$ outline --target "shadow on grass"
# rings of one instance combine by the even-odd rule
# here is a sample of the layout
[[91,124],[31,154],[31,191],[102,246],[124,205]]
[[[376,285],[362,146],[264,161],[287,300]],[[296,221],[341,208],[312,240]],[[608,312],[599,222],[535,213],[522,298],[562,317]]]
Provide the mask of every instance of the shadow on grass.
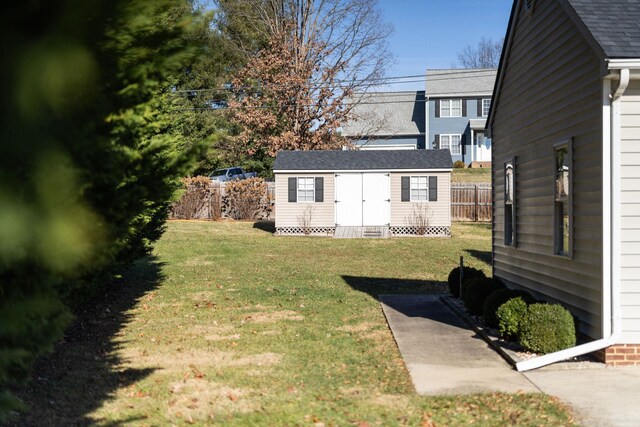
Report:
[[[66,331],[63,341],[58,344],[53,353],[37,362],[31,381],[24,389],[16,390],[16,394],[29,406],[28,412],[11,417],[8,425],[29,426],[86,426],[96,424],[87,416],[103,404],[116,390],[135,383],[151,374],[155,369],[125,369],[121,367],[123,361],[117,355],[120,345],[115,340],[117,333],[133,318],[128,312],[147,293],[158,287],[162,280],[161,265],[154,257],[147,257],[137,262],[116,281],[109,286],[106,292],[93,302],[85,305],[84,309],[76,314],[76,319]],[[114,425],[123,425],[137,420],[128,419]]]
[[253,228],[261,230],[267,232],[272,233],[272,234],[276,232],[275,224],[275,220],[259,220],[255,222],[254,221]]
[[[375,299],[380,300],[397,312],[407,317],[427,319],[454,329],[469,329],[465,322],[447,306],[439,300],[439,294],[444,293],[447,286],[446,282],[409,279],[403,279],[342,276],[343,280],[355,290],[366,293]],[[395,336],[394,324],[400,325],[404,322],[388,322]]]
[[492,255],[491,251],[481,251],[473,249],[466,249],[465,252],[466,252],[471,256],[485,263],[491,267]]
[[355,290],[365,293],[378,300],[378,295],[383,294],[426,294],[443,293],[447,291],[447,286],[446,282],[438,281],[432,281],[413,279],[382,278],[374,277],[367,277],[349,276],[343,275],[342,279]]

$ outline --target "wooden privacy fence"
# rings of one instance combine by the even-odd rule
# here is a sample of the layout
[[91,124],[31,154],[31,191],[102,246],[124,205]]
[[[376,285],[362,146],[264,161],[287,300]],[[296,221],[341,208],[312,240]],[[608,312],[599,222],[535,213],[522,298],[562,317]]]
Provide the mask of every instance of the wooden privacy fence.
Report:
[[492,199],[491,184],[471,184],[451,183],[451,211],[452,221],[469,221],[490,222],[492,219]]

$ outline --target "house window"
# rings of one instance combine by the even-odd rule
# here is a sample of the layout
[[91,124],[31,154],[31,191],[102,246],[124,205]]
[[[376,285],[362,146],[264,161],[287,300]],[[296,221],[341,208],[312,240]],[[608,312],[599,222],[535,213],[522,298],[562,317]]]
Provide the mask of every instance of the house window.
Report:
[[299,177],[297,180],[297,202],[315,202],[315,194],[314,177]]
[[453,99],[451,100],[445,99],[440,100],[440,117],[462,117],[462,100],[458,99]]
[[482,115],[483,117],[487,117],[489,114],[491,103],[491,99],[482,99]]
[[515,160],[505,163],[504,170],[504,243],[508,246],[515,246],[515,224],[516,220],[515,199]]
[[461,138],[461,134],[454,134],[448,135],[440,135],[440,149],[449,149],[452,155],[461,155],[461,144],[460,146]]
[[571,141],[559,144],[554,147],[554,196],[555,200],[554,211],[554,238],[555,254],[565,256],[572,257],[572,168]]
[[428,177],[424,176],[412,176],[410,179],[410,201],[428,201]]

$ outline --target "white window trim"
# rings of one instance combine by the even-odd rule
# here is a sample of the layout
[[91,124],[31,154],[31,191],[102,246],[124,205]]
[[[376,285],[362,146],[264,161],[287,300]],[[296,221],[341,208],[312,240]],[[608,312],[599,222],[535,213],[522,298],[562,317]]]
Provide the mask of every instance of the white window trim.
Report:
[[[573,225],[574,221],[573,202],[573,141],[570,139],[561,142],[554,145],[553,150],[553,168],[554,172],[553,177],[553,196],[554,200],[553,211],[554,243],[553,241],[554,254],[560,257],[572,259],[574,250],[573,242],[574,234]],[[568,215],[568,250],[566,253],[560,246],[558,225],[559,217],[557,206],[558,199],[556,198],[557,194],[556,181],[556,156],[558,151],[563,148],[567,148],[568,166],[568,191],[566,200]]]
[[[429,201],[429,176],[419,175],[410,176],[409,185],[410,202],[420,203],[424,203]],[[414,178],[423,178],[426,182],[426,188],[419,188],[421,187],[414,188],[413,184]],[[426,190],[425,200],[418,199],[414,199],[413,194],[413,189],[418,190]]]
[[[448,118],[451,117],[462,117],[462,99],[457,99],[453,98],[455,99],[441,99],[440,102],[440,117]],[[456,108],[459,109],[460,114],[458,115],[453,115],[453,108],[454,110],[453,103],[455,101],[459,102],[459,107]],[[448,107],[444,108],[443,106],[443,102],[448,102]],[[447,115],[443,114],[444,111],[448,111]]]
[[[443,142],[443,137],[446,137],[448,141],[448,146],[445,148],[449,149],[450,153],[453,155],[462,155],[462,149],[461,145],[462,141],[462,135],[460,134],[440,134],[440,148],[442,148]],[[455,137],[457,136],[458,138],[458,145],[457,143],[458,150],[457,152],[453,152],[451,148],[452,146],[451,141],[451,137]]]
[[[514,236],[514,231],[516,226],[515,222],[516,218],[515,213],[516,206],[515,199],[515,175],[516,171],[515,168],[516,162],[514,158],[504,164],[504,242],[505,246],[516,247],[516,242]],[[511,209],[511,213],[510,218],[507,218],[507,209],[508,205]],[[511,170],[511,182],[509,187],[508,171]],[[507,229],[508,221],[511,226],[510,230]],[[510,193],[511,200],[507,197]],[[510,231],[510,236],[508,232],[508,231]]]
[[[299,203],[314,203],[315,201],[315,177],[297,177],[296,184],[297,188],[296,189],[296,201]],[[311,189],[313,197],[313,200],[301,200],[300,196],[300,192],[303,191],[308,191],[310,190],[306,189],[301,190],[300,186],[301,180],[311,180],[312,185],[312,189]]]
[[[481,110],[482,114],[482,117],[488,117],[490,109],[491,103],[491,98],[484,98],[480,101],[482,102]],[[485,101],[488,101],[488,106],[485,115]]]

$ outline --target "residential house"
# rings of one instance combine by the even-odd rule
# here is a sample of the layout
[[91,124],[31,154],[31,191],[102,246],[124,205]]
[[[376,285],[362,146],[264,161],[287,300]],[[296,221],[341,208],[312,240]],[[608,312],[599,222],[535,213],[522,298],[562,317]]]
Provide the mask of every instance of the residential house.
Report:
[[406,92],[372,92],[355,96],[359,103],[353,107],[354,119],[342,127],[342,135],[346,136],[358,148],[364,150],[375,149],[373,150],[425,149],[425,96],[424,91],[408,91]]
[[496,69],[428,69],[426,75],[426,128],[428,129],[427,148],[449,149],[454,161],[461,161],[468,165],[474,163],[479,166],[490,166],[491,158],[491,140],[486,136],[485,126],[491,103],[491,98],[496,76]]
[[282,235],[293,234],[340,235],[342,231],[356,231],[361,238],[367,234],[379,237],[406,235],[449,236],[451,223],[450,190],[452,163],[448,150],[340,150],[336,151],[283,151],[278,153],[273,166],[275,178],[275,219],[276,233]]
[[609,364],[640,364],[640,1],[634,0],[516,0],[513,5],[488,123],[493,145],[493,273],[512,287],[527,289],[543,300],[561,303],[577,317],[580,334],[588,342],[577,347],[519,364],[519,369],[529,369],[569,357],[595,351]]

